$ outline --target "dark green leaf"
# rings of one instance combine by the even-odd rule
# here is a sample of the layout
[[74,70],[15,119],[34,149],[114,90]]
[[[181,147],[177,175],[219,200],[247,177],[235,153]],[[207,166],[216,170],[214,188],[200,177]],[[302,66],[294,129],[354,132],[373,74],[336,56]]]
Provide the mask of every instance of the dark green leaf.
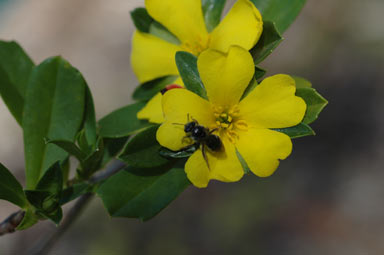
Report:
[[155,126],[147,129],[138,134],[130,140],[124,149],[119,157],[119,159],[123,161],[129,165],[133,167],[139,167],[148,168],[160,166],[165,164],[170,161],[163,157],[158,153],[161,147],[156,138],[156,132],[159,126]]
[[295,76],[291,76],[295,81],[296,87],[297,89],[302,88],[311,88],[312,86],[311,82],[301,77]]
[[153,217],[167,206],[183,191],[190,185],[183,169],[179,168],[174,168],[163,174],[156,176],[138,176],[126,171],[122,171],[113,176],[101,185],[97,191],[97,193],[101,198],[110,215],[114,217],[118,217],[139,218],[144,221]]
[[177,151],[173,151],[168,149],[164,147],[161,147],[159,151],[159,154],[164,157],[171,158],[186,158],[191,156],[198,148],[198,146],[196,145],[191,145],[193,146],[189,146],[181,150]]
[[101,137],[115,138],[124,137],[139,132],[153,125],[147,121],[137,119],[137,113],[145,106],[145,102],[137,102],[139,103],[132,104],[119,109],[111,113],[103,118],[99,121],[100,131],[99,130]]
[[76,135],[82,124],[84,115],[84,105],[86,84],[80,73],[67,62],[58,56],[45,61],[33,70],[26,94],[23,119],[24,141],[25,146],[27,189],[33,189],[39,179],[50,165],[59,160],[64,160],[67,156],[66,152],[54,144],[45,144],[44,139],[74,141]]
[[306,136],[315,135],[315,132],[312,130],[310,126],[304,123],[301,123],[296,126],[287,128],[275,129],[273,130],[287,134],[290,138],[297,138]]
[[148,33],[151,23],[154,21],[152,17],[150,16],[145,8],[135,8],[131,13],[131,17],[137,29],[142,32]]
[[62,193],[60,201],[60,205],[63,205],[91,191],[93,187],[93,186],[88,183],[76,183],[78,184],[73,184],[73,185],[63,190]]
[[133,98],[136,100],[143,101],[148,101],[163,89],[164,89],[166,85],[172,84],[177,78],[177,76],[168,76],[160,78],[159,78],[145,83],[138,86],[135,90],[133,94]]
[[101,164],[104,154],[104,148],[103,139],[100,137],[96,143],[96,147],[92,154],[91,154],[81,162],[81,166],[77,169],[77,177],[81,180],[86,180],[93,175],[96,171],[100,169]]
[[8,42],[0,41],[0,94],[8,108],[18,123],[21,125],[26,90],[31,72],[34,66],[34,64],[21,47],[15,42]]
[[60,140],[47,140],[46,143],[50,143],[54,144],[58,146],[67,152],[71,155],[75,156],[79,161],[83,161],[86,157],[87,155],[83,152],[77,146],[74,142],[70,141]]
[[255,68],[255,72],[254,76],[245,90],[240,100],[244,99],[251,91],[253,91],[256,86],[258,86],[258,79],[262,78],[265,74],[266,72],[267,71],[256,66]]
[[123,137],[119,138],[105,138],[103,139],[104,147],[104,153],[101,165],[102,167],[104,166],[119,154],[120,152],[124,147],[129,137]]
[[39,218],[34,212],[35,211],[31,208],[28,208],[25,212],[23,219],[19,225],[18,225],[16,229],[20,231],[20,230],[24,230],[29,228],[36,224],[38,222]]
[[19,182],[17,180],[7,168],[0,163],[0,199],[6,200],[20,207],[21,208],[26,208],[27,204],[27,201],[23,191],[23,189]]
[[96,120],[94,104],[92,95],[90,90],[88,86],[86,86],[85,95],[85,100],[84,121],[84,128],[85,136],[87,143],[90,147],[95,144],[97,140],[96,125]]
[[199,73],[197,67],[197,57],[190,53],[186,52],[177,52],[176,55],[176,64],[178,68],[180,74],[182,78],[184,84],[187,89],[200,96],[203,98],[207,99],[207,96],[206,91],[202,82],[200,78]]
[[300,88],[296,90],[296,95],[302,98],[303,98],[307,105],[307,108],[305,116],[302,122],[306,124],[310,124],[311,123],[317,119],[320,113],[328,103],[326,99],[325,99],[318,93],[317,93],[315,89],[309,88]]
[[63,177],[60,163],[56,162],[47,170],[43,176],[39,181],[36,187],[36,190],[45,191],[49,192],[51,194],[57,195],[58,193],[59,195],[62,190],[63,184]]
[[180,45],[181,43],[179,39],[163,26],[159,23],[155,21],[153,21],[149,28],[149,33],[164,40],[173,44]]
[[271,54],[274,49],[280,44],[283,39],[279,33],[276,29],[275,25],[271,22],[267,21],[265,21],[263,25],[263,32],[259,40],[256,45],[252,48],[250,52],[253,57],[255,64],[257,64],[263,61],[267,56]]
[[279,32],[282,33],[288,28],[298,15],[305,4],[306,0],[251,0],[259,10],[262,14],[263,20],[267,20],[275,22]]
[[202,0],[202,6],[205,22],[208,32],[211,32],[220,22],[221,15],[225,5],[226,1],[227,0]]

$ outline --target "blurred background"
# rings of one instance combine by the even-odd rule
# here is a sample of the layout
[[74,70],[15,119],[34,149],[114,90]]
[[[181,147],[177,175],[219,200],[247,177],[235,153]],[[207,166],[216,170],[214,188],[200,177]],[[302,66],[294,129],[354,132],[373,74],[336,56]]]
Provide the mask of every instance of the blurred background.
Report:
[[[384,87],[384,26],[383,22],[384,0],[325,0],[319,1],[309,0],[296,21],[284,35],[285,40],[262,66],[269,71],[268,75],[279,73],[295,74],[309,79],[313,85],[330,103],[313,126],[318,135],[294,140],[294,150],[289,159],[283,161],[275,174],[265,180],[251,175],[237,183],[227,184],[212,182],[207,189],[201,190],[191,187],[167,208],[151,221],[143,223],[133,219],[110,219],[97,197],[52,250],[52,254],[106,254],[110,255],[131,254],[215,254],[322,255],[326,254],[351,255],[384,255],[384,132]],[[132,101],[130,95],[137,83],[130,66],[130,39],[134,28],[129,13],[136,7],[145,5],[143,0],[81,0],[0,0],[0,40],[17,40],[37,64],[51,55],[61,55],[84,74],[93,92],[98,118]],[[1,101],[0,106],[0,161],[15,173],[18,179],[24,183],[24,166],[21,130]],[[47,233],[54,231],[55,225],[43,221],[29,230],[5,236],[0,238],[0,255],[23,254]],[[0,200],[0,221],[17,209],[11,205]],[[228,1],[228,9],[234,1]]]

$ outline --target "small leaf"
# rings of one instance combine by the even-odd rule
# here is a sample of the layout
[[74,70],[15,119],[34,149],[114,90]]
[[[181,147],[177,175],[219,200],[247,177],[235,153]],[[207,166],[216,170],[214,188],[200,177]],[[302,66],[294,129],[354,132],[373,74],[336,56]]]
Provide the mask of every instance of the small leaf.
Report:
[[290,137],[291,138],[297,138],[306,136],[315,135],[315,133],[310,126],[304,123],[301,123],[296,126],[287,128],[275,129],[273,129],[273,130],[284,133]]
[[23,219],[19,225],[17,226],[16,230],[21,231],[21,230],[25,230],[31,227],[36,224],[39,220],[39,217],[35,214],[33,209],[32,208],[28,208],[25,212]]
[[124,147],[129,137],[123,137],[119,138],[105,138],[103,139],[104,147],[104,153],[101,165],[101,167],[103,167],[120,153],[120,152]]
[[137,176],[126,170],[121,171],[107,180],[98,188],[97,193],[101,198],[110,215],[114,217],[119,217],[138,218],[145,221],[153,217],[167,206],[183,191],[190,185],[183,169],[179,168],[174,168],[161,175],[155,176]]
[[145,8],[135,8],[131,13],[131,17],[137,29],[142,32],[148,33],[151,23],[154,21],[152,17],[150,16]]
[[63,205],[91,191],[93,187],[91,184],[87,183],[77,183],[63,190],[62,193],[60,201],[60,205]]
[[263,20],[269,20],[275,22],[279,32],[283,33],[291,24],[296,18],[305,4],[306,0],[251,0],[262,14]]
[[310,124],[311,123],[317,119],[320,113],[328,103],[328,101],[322,97],[319,93],[317,93],[315,89],[309,88],[300,88],[296,90],[296,95],[302,98],[303,98],[307,105],[307,108],[305,116],[302,122],[306,124]]
[[123,161],[129,165],[133,167],[139,167],[146,168],[157,167],[169,163],[169,160],[159,154],[159,150],[161,149],[161,145],[157,142],[156,137],[156,133],[159,126],[155,126],[147,129],[138,134],[130,140],[119,157],[119,159]]
[[39,181],[36,187],[36,190],[45,191],[49,192],[50,194],[54,194],[54,195],[58,194],[62,191],[63,181],[63,177],[60,164],[59,162],[56,162],[47,170],[43,176]]
[[208,32],[210,32],[220,23],[220,19],[226,2],[226,0],[202,0],[202,6],[205,22]]
[[182,78],[184,84],[187,89],[203,98],[207,99],[207,95],[203,84],[200,78],[199,73],[197,67],[197,57],[190,53],[186,52],[177,52],[176,55],[176,64],[178,68],[180,74]]
[[34,66],[33,62],[19,45],[15,42],[10,42],[0,41],[0,94],[8,108],[18,123],[21,125],[22,121],[22,117],[26,91],[30,75]]
[[137,113],[145,106],[145,102],[137,102],[139,103],[132,104],[119,109],[111,113],[100,120],[99,123],[100,128],[99,132],[102,137],[113,138],[125,137],[138,132],[147,128],[154,125],[146,121],[137,119]]
[[311,88],[312,86],[311,82],[301,77],[295,76],[291,76],[295,81],[296,87],[297,89],[302,88]]
[[272,22],[266,21],[265,21],[263,25],[263,32],[259,40],[255,46],[250,51],[250,52],[253,57],[255,64],[257,64],[263,61],[267,56],[271,54],[276,47],[281,43],[283,39]]
[[23,119],[24,142],[25,150],[26,166],[27,188],[33,189],[44,172],[55,162],[59,160],[64,160],[69,154],[54,144],[45,144],[44,139],[48,137],[52,140],[61,140],[74,141],[84,119],[85,93],[86,84],[81,74],[67,62],[58,56],[45,61],[33,70],[26,94]]
[[97,142],[96,145],[94,152],[87,157],[82,161],[80,166],[77,170],[77,177],[81,180],[86,180],[90,177],[97,171],[101,168],[100,167],[104,154],[104,148],[103,139],[100,137]]
[[167,77],[158,78],[142,84],[138,86],[135,90],[133,94],[133,98],[136,100],[143,101],[148,101],[163,89],[164,89],[166,85],[172,84],[177,78],[177,76],[165,76]]
[[164,157],[171,158],[186,158],[191,156],[198,148],[198,146],[196,145],[191,145],[193,146],[188,146],[187,148],[177,151],[173,151],[168,149],[164,147],[161,147],[159,151],[159,154]]
[[75,156],[79,161],[83,161],[86,157],[87,155],[83,152],[77,146],[74,142],[70,141],[60,140],[46,140],[46,143],[50,143],[54,144],[58,146],[67,152],[71,155]]
[[96,126],[96,122],[95,109],[92,95],[90,90],[88,86],[86,86],[85,91],[85,99],[84,120],[84,125],[83,123],[84,129],[84,133],[87,143],[90,147],[96,143],[97,139]]
[[181,43],[179,39],[173,34],[163,26],[159,23],[155,21],[153,21],[149,28],[149,33],[164,40],[173,44],[180,45]]
[[24,193],[21,185],[8,169],[0,163],[0,199],[6,200],[20,207],[21,208],[25,209],[28,203]]

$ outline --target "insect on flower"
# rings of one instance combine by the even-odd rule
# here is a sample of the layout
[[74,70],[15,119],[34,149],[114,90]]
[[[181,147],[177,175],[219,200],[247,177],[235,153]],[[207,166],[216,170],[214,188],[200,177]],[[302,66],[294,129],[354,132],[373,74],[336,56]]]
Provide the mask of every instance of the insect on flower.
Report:
[[206,146],[211,152],[219,152],[223,146],[220,137],[212,133],[218,130],[216,129],[211,130],[201,125],[199,125],[198,121],[192,118],[192,121],[189,120],[189,113],[187,117],[189,121],[185,124],[175,123],[172,124],[179,125],[184,125],[184,131],[186,135],[183,140],[187,139],[191,139],[196,142],[183,148],[180,151],[186,150],[192,147],[199,148],[201,147],[202,154],[205,161],[209,170],[209,163],[206,154],[205,150]]

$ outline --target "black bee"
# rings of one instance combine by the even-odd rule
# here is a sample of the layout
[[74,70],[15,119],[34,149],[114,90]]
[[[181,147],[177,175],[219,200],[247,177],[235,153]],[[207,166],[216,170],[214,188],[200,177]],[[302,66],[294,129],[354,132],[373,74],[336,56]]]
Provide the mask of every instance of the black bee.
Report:
[[[221,140],[219,136],[213,134],[217,129],[210,130],[207,128],[201,125],[195,120],[193,119],[194,120],[190,121],[184,125],[184,130],[186,134],[187,135],[183,138],[188,138],[192,139],[195,143],[192,145],[186,147],[183,149],[187,149],[193,146],[194,146],[198,148],[201,146],[202,153],[205,160],[207,164],[208,168],[210,168],[209,165],[206,155],[205,147],[214,152],[216,152],[220,151],[223,146]],[[188,118],[189,120],[189,115]]]

